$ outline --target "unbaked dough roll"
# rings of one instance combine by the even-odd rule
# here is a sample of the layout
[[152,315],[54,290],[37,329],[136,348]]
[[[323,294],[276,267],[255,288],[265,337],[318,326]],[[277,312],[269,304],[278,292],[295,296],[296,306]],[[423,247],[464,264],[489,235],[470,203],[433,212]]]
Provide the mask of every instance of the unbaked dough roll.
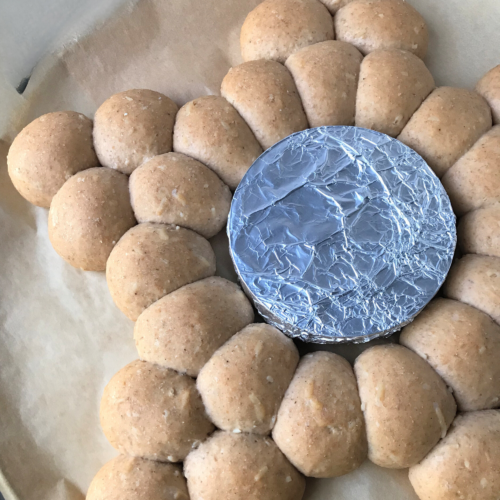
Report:
[[265,0],[248,14],[241,29],[240,38],[241,51],[243,60],[248,61],[267,59],[284,63],[289,56],[303,47],[334,38],[333,20],[325,6],[318,0]]
[[106,278],[111,295],[118,308],[133,321],[149,306],[164,296],[185,285],[214,275],[215,271],[215,256],[209,242],[205,238],[190,230],[161,224],[145,223],[132,228],[124,235],[112,251],[106,266]]
[[202,162],[214,171],[231,189],[235,189],[248,169],[261,153],[262,149],[249,127],[236,110],[225,98],[216,96],[204,96],[187,103],[178,111],[175,123],[173,145],[174,151],[188,155]]
[[464,89],[448,87],[442,87],[433,91],[409,121],[399,136],[398,139],[413,149],[423,157],[438,177],[442,177],[451,166],[474,145],[477,140],[492,127],[491,111],[485,100],[474,91]]
[[362,56],[356,48],[349,44],[337,41],[326,41],[303,48],[289,57],[285,64],[295,81],[308,120],[311,127],[317,127],[327,125],[354,125],[354,119],[357,87]]
[[484,97],[492,109],[493,117],[493,122],[496,124],[500,124],[500,64],[487,73],[478,83],[476,87],[477,92]]
[[231,69],[223,80],[221,87],[221,93],[236,109],[249,125],[262,147],[267,149],[280,140],[295,132],[306,129],[308,124],[296,86],[288,70],[281,64],[275,61],[265,60],[258,60],[244,63]]
[[338,11],[334,19],[337,39],[353,44],[365,55],[377,49],[402,49],[413,53],[422,59],[427,52],[428,42],[428,30],[425,22],[421,15],[407,2],[403,0],[356,0],[349,3]]
[[400,337],[400,343],[417,353],[432,366],[452,390],[461,411],[483,410],[500,406],[500,327],[486,314],[466,304],[452,300],[440,298],[431,302],[413,322],[404,328]]
[[356,104],[356,126],[378,131],[394,137],[398,136],[411,117],[435,87],[434,79],[422,60],[410,52],[397,49],[386,49],[372,52],[365,57],[361,65]]
[[457,228],[458,242],[459,247],[463,253],[490,255],[488,256],[500,257],[500,203],[470,212],[461,219]]
[[70,111],[64,111],[45,114],[27,125],[17,136],[10,147],[7,159],[9,176],[18,192],[31,203],[38,206],[49,208],[53,197],[67,180],[76,173],[89,168],[98,166],[98,161],[92,142],[92,121],[82,114]]

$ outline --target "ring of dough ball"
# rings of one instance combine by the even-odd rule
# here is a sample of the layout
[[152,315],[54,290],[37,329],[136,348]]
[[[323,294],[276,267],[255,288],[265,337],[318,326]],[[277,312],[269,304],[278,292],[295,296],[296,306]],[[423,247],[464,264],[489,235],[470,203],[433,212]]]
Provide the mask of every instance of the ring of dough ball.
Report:
[[492,110],[493,116],[493,122],[496,124],[500,124],[500,64],[487,73],[478,83],[475,90],[486,99]]

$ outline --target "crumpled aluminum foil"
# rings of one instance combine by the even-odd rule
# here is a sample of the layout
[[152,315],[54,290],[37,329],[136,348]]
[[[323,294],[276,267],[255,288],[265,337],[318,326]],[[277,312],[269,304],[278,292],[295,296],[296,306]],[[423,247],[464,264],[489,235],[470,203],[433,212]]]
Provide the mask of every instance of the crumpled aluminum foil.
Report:
[[444,281],[451,265],[456,245],[456,220],[448,197],[439,180],[421,157],[399,141],[378,132],[354,127],[321,127],[293,134],[270,148],[259,157],[244,177],[234,195],[228,225],[231,256],[243,286],[266,321],[293,337],[316,343],[363,342],[394,333],[412,320],[434,296]]

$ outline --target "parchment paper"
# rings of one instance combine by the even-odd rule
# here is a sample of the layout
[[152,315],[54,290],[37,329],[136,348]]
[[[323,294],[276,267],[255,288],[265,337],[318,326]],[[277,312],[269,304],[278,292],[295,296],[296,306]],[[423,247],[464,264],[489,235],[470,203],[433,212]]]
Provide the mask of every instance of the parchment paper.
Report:
[[[0,489],[8,500],[67,500],[82,499],[90,481],[101,465],[116,454],[101,433],[98,420],[99,401],[104,385],[119,368],[137,357],[132,338],[133,325],[112,303],[103,274],[81,272],[64,263],[54,252],[47,237],[47,211],[30,206],[16,193],[7,176],[5,161],[9,141],[21,127],[44,112],[71,109],[92,115],[98,105],[112,93],[134,87],[144,87],[164,92],[180,104],[201,95],[218,93],[220,82],[230,66],[240,62],[238,39],[240,27],[246,15],[260,0],[140,0],[136,6],[129,4],[89,34],[74,33],[71,40],[38,64],[22,97],[0,79],[0,98],[3,102],[0,125],[0,205],[0,471]],[[427,62],[439,85],[473,86],[482,74],[500,62],[499,1],[495,0],[411,0],[412,4],[426,17],[431,31],[430,53]],[[334,480],[309,481],[306,500],[415,500],[406,472],[382,469],[366,462],[357,472]],[[225,235],[218,235],[212,242],[218,255],[219,274],[229,278],[234,277],[227,254]],[[332,348],[352,361],[364,346]],[[304,351],[315,348],[302,345]]]

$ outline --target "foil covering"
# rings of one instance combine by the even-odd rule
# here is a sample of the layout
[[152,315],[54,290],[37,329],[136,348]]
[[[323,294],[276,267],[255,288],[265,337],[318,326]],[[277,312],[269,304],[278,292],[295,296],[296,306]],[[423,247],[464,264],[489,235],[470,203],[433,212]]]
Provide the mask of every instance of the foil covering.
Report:
[[234,195],[228,225],[231,256],[243,286],[264,319],[291,336],[316,343],[363,342],[394,333],[412,320],[434,296],[443,283],[451,265],[456,243],[456,220],[448,197],[439,180],[421,157],[399,141],[378,132],[354,127],[321,127],[293,134],[270,148],[259,157],[244,177]]

